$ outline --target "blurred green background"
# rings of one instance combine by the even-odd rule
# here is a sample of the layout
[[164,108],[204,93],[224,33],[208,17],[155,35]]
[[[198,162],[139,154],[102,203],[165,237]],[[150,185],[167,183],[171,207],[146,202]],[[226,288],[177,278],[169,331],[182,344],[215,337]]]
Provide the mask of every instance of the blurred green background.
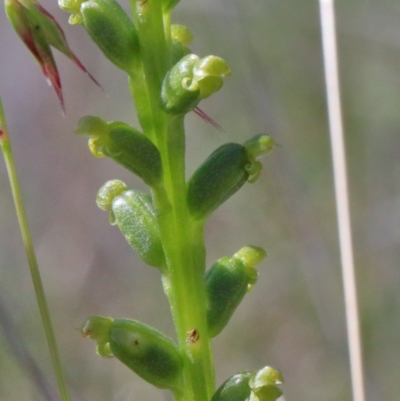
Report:
[[[206,228],[209,264],[223,255],[230,255],[247,243],[264,247],[270,255],[260,268],[260,281],[242,303],[227,328],[213,341],[218,384],[239,370],[259,368],[268,364],[283,371],[286,382],[283,387],[286,401],[351,401],[351,394],[330,151],[328,135],[317,1],[283,0],[200,0],[182,0],[174,14],[174,21],[188,26],[196,37],[191,49],[201,56],[215,54],[226,58],[233,72],[222,91],[200,106],[227,131],[219,132],[193,114],[187,117],[189,175],[218,145],[230,141],[242,142],[259,131],[268,133],[282,145],[263,161],[264,169],[259,181],[242,189],[212,216]],[[169,395],[152,388],[115,360],[102,360],[95,355],[95,345],[80,336],[78,329],[88,315],[98,314],[139,319],[173,336],[174,331],[157,270],[143,265],[116,229],[108,224],[108,215],[95,207],[96,190],[108,179],[119,178],[139,189],[143,184],[107,159],[97,160],[88,153],[85,139],[72,135],[78,118],[90,114],[137,124],[124,75],[105,60],[80,27],[70,27],[54,0],[41,2],[62,23],[72,48],[105,89],[105,94],[67,59],[56,53],[64,90],[67,115],[64,119],[54,91],[47,86],[38,67],[6,21],[3,10],[0,14],[0,92],[6,113],[25,204],[73,400],[91,401],[168,400]],[[400,356],[400,6],[396,0],[369,1],[343,0],[337,2],[340,64],[356,261],[368,401],[399,401]],[[4,164],[0,162],[0,397],[1,401],[44,400],[42,377],[55,384],[15,215]]]

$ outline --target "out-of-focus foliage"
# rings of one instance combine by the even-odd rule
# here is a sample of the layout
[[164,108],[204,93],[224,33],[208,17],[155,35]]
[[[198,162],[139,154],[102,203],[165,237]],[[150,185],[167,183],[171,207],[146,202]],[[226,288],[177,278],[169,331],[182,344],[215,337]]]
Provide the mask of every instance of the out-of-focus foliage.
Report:
[[[195,36],[191,48],[200,56],[215,52],[227,60],[233,73],[221,92],[201,105],[227,132],[219,132],[194,115],[188,118],[188,177],[213,149],[228,141],[242,142],[258,132],[268,132],[281,146],[265,161],[262,176],[254,185],[248,184],[212,216],[207,228],[208,259],[210,263],[224,255],[229,255],[248,242],[268,249],[269,257],[261,264],[259,281],[223,332],[214,342],[218,385],[241,369],[255,370],[267,364],[281,369],[286,381],[283,387],[286,401],[350,401],[349,375],[328,134],[327,130],[317,2],[260,0],[244,1],[235,0],[182,0],[175,11],[175,22],[188,25]],[[72,134],[79,117],[93,114],[137,124],[124,74],[107,62],[80,27],[68,27],[66,15],[50,0],[42,3],[60,21],[75,52],[104,87],[108,98],[64,57],[56,55],[64,87],[67,118],[63,118],[53,91],[46,86],[40,71],[8,25],[3,10],[0,15],[0,87],[29,218],[73,398],[83,400],[158,399],[159,393],[116,362],[96,358],[90,345],[81,338],[77,329],[90,314],[136,318],[173,335],[172,323],[156,269],[146,268],[95,204],[96,191],[106,180],[118,178],[139,189],[144,187],[109,160],[90,157],[85,140]],[[370,400],[391,401],[398,398],[400,307],[400,112],[400,7],[395,0],[372,1],[337,1],[340,66],[351,191],[351,200],[368,396]],[[33,371],[18,363],[13,352],[24,344],[51,383],[53,376],[15,217],[4,165],[0,165],[0,400],[41,399]],[[11,331],[10,323],[3,327],[7,314],[22,339],[9,341],[2,330]]]

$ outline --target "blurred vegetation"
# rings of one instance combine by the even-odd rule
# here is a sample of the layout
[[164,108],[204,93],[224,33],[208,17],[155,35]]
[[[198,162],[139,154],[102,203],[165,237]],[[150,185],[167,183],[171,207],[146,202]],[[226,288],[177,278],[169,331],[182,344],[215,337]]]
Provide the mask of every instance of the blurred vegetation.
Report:
[[[247,2],[236,0],[182,0],[175,11],[175,21],[189,26],[196,38],[191,49],[200,55],[217,54],[227,59],[234,74],[220,93],[201,105],[227,132],[221,133],[192,114],[188,119],[188,175],[217,146],[228,141],[242,142],[255,133],[267,132],[282,145],[263,161],[265,171],[255,185],[247,185],[214,214],[207,227],[208,263],[224,255],[231,255],[246,243],[265,247],[270,255],[260,269],[260,281],[239,308],[230,324],[214,342],[218,384],[237,371],[271,365],[282,370],[286,381],[284,387],[285,401],[348,401],[351,397],[329,142],[326,120],[324,87],[317,2],[294,0],[254,0]],[[143,185],[109,160],[95,160],[89,153],[84,139],[72,135],[77,120],[84,115],[93,114],[137,124],[124,75],[104,59],[80,27],[68,27],[66,14],[61,12],[53,0],[42,3],[61,21],[73,49],[105,89],[106,96],[68,60],[57,54],[65,95],[67,118],[63,118],[54,92],[47,87],[39,69],[7,23],[3,10],[0,15],[0,88],[29,219],[73,399],[118,401],[137,399],[159,400],[168,397],[132,374],[117,361],[97,358],[93,345],[82,338],[77,330],[88,315],[95,314],[137,318],[173,335],[173,328],[156,269],[143,266],[117,230],[108,224],[108,215],[96,208],[94,200],[97,189],[108,179],[119,178],[136,187]],[[371,1],[343,0],[337,2],[341,81],[351,190],[351,200],[368,400],[391,401],[398,399],[398,373],[400,369],[400,245],[400,5],[394,0]],[[55,384],[19,234],[4,165],[0,166],[0,400],[45,400],[44,389]]]

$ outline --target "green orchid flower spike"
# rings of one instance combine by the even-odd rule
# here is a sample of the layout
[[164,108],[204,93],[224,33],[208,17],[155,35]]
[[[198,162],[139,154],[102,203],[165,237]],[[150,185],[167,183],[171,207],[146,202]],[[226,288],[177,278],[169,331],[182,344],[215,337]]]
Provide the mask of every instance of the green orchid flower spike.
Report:
[[59,73],[52,52],[51,47],[55,48],[72,60],[81,70],[88,74],[91,79],[96,85],[100,86],[96,80],[86,69],[70,48],[63,31],[60,26],[51,14],[35,0],[5,0],[5,8],[6,14],[11,24],[20,38],[28,48],[33,56],[40,66],[45,77],[49,83],[55,90],[63,110],[65,109],[60,78]]
[[[59,6],[70,14],[69,24],[79,24],[109,62],[125,74],[137,115],[137,127],[122,121],[108,121],[93,114],[79,119],[75,134],[88,137],[89,151],[97,158],[107,157],[121,166],[131,175],[132,182],[113,179],[106,182],[97,193],[96,202],[99,208],[107,212],[109,223],[119,230],[123,238],[145,264],[158,270],[176,330],[176,342],[154,328],[133,319],[115,319],[98,315],[90,317],[82,328],[83,335],[97,342],[97,354],[102,357],[114,357],[144,380],[158,388],[171,390],[175,401],[275,401],[282,393],[279,385],[284,381],[279,371],[269,367],[254,371],[245,371],[233,376],[216,389],[212,344],[212,340],[226,328],[234,312],[258,280],[257,267],[267,254],[260,246],[245,246],[231,256],[220,257],[207,271],[204,227],[211,215],[247,183],[253,183],[260,177],[263,167],[258,158],[268,154],[277,144],[266,134],[255,135],[241,143],[228,142],[217,147],[188,178],[186,170],[186,145],[185,116],[192,111],[218,129],[223,130],[198,105],[217,93],[231,74],[227,61],[217,55],[199,56],[191,49],[193,36],[187,26],[172,24],[172,11],[180,0],[130,0],[132,17],[117,0],[59,0]],[[64,109],[60,77],[52,53],[52,47],[61,51],[83,70],[87,72],[70,48],[58,23],[36,0],[4,0],[7,15],[16,31],[40,65],[45,76],[53,86]],[[139,179],[140,189],[134,189],[134,181]]]

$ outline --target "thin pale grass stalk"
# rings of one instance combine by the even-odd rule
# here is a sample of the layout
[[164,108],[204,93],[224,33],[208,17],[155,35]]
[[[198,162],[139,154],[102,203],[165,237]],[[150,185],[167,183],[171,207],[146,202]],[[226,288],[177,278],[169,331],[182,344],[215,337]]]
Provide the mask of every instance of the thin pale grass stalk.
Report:
[[48,306],[40,274],[33,244],[23,203],[13,157],[1,100],[0,101],[0,143],[4,158],[8,174],[20,229],[27,258],[33,284],[39,309],[50,353],[60,394],[61,401],[70,401],[70,397],[68,391],[55,336]]
[[343,134],[343,122],[342,117],[339,84],[338,62],[336,36],[334,2],[333,0],[320,0],[320,12],[322,35],[322,42],[324,61],[329,123],[334,173],[335,191],[339,236],[346,316],[353,397],[354,401],[365,401],[361,338],[359,324],[359,317],[352,240],[347,177],[347,172]]

